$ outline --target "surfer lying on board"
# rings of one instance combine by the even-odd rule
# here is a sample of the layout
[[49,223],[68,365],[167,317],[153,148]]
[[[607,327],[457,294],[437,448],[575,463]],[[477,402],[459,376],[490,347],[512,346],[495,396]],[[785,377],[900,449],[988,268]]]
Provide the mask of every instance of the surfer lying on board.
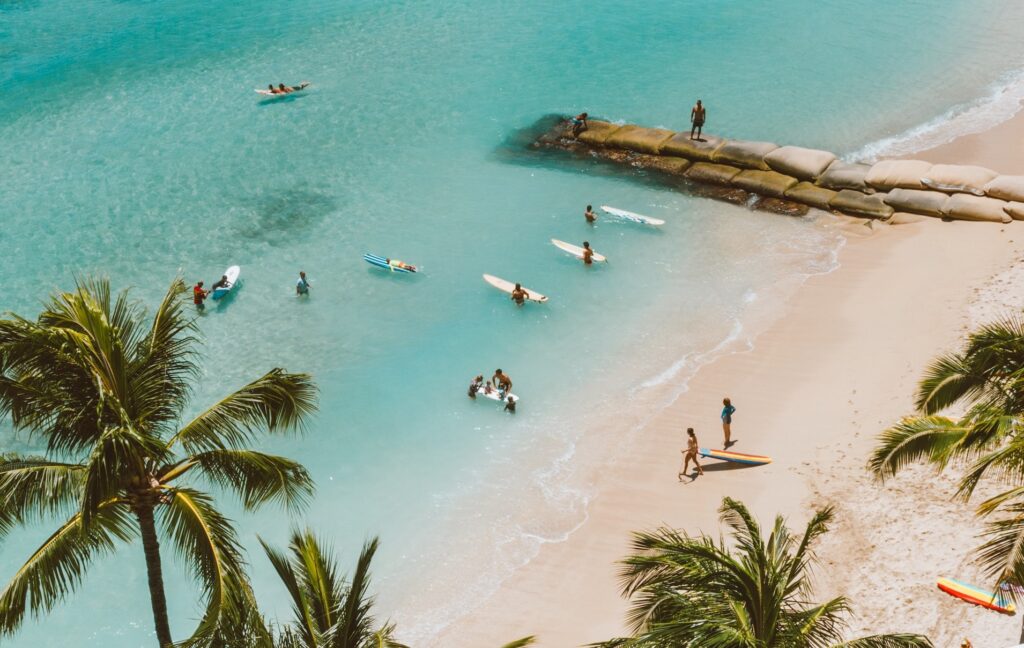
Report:
[[303,89],[310,85],[309,82],[303,82],[296,86],[286,86],[281,82],[276,89],[272,84],[268,84],[268,89],[271,94],[286,94],[298,91]]
[[584,264],[588,265],[592,265],[594,253],[590,246],[589,241],[583,241],[583,248],[582,259]]
[[684,462],[682,470],[678,474],[679,481],[681,481],[688,468],[688,465],[691,460],[694,462],[698,475],[704,475],[704,471],[700,465],[698,459],[699,445],[694,432],[693,428],[688,428],[687,433],[688,437],[687,442],[688,444],[686,450],[681,451],[684,456]]
[[530,296],[528,292],[524,289],[522,287],[520,283],[516,283],[514,289],[511,293],[511,298],[517,305],[522,306]]
[[597,219],[596,213],[593,210],[591,205],[587,205],[584,216],[587,222],[591,224],[595,223]]
[[505,375],[499,367],[492,377],[493,384],[503,393],[507,393],[511,391],[512,387],[512,382],[510,378],[506,373]]
[[587,130],[589,125],[587,123],[588,113],[584,112],[571,119],[573,125],[572,130],[573,137],[578,137],[581,132]]
[[483,387],[483,375],[479,375],[474,378],[469,387],[467,395],[471,398],[475,399],[477,394]]

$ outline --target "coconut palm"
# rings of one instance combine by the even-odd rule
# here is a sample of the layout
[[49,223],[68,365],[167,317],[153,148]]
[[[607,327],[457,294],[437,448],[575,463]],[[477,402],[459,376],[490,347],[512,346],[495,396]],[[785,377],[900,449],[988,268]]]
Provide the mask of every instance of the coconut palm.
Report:
[[628,619],[635,636],[596,644],[603,647],[658,648],[822,648],[827,646],[855,648],[916,648],[932,646],[929,640],[919,635],[878,635],[843,643],[842,638],[849,606],[842,596],[819,604],[810,602],[809,566],[813,559],[812,544],[826,531],[833,514],[831,507],[815,512],[801,537],[794,536],[779,516],[767,537],[744,505],[727,497],[720,508],[720,519],[731,531],[734,548],[706,536],[691,537],[669,528],[634,535],[634,554],[625,560],[622,575],[624,595],[634,599]]
[[[956,496],[967,502],[981,482],[990,481],[1006,489],[980,503],[977,511],[984,516],[999,512],[988,524],[985,533],[987,540],[977,549],[977,556],[986,574],[998,583],[1024,584],[1024,441],[1019,433],[1024,415],[1024,321],[1014,318],[987,325],[970,335],[962,351],[938,357],[926,371],[919,385],[915,404],[919,414],[907,418],[882,433],[869,462],[870,469],[881,479],[891,477],[910,464],[923,461],[941,470],[952,464],[965,467]],[[954,418],[938,414],[955,405],[966,413]]]
[[251,608],[251,596],[236,531],[201,485],[213,485],[237,494],[247,510],[272,502],[291,507],[303,504],[314,486],[304,468],[293,460],[246,448],[262,434],[297,431],[315,407],[316,390],[309,376],[275,369],[224,398],[181,426],[182,415],[189,403],[197,369],[193,320],[183,312],[184,282],[175,279],[148,323],[144,309],[124,292],[113,298],[107,280],[80,281],[73,291],[53,295],[35,322],[15,316],[0,320],[0,413],[9,415],[14,427],[40,439],[45,449],[39,456],[4,455],[0,460],[0,538],[14,527],[59,518],[60,524],[12,577],[0,596],[0,634],[14,633],[29,612],[38,617],[75,591],[94,558],[111,552],[120,545],[142,540],[157,639],[161,648],[172,644],[163,580],[159,541],[169,542],[198,583],[205,597],[205,612],[190,642],[209,642],[220,623]]

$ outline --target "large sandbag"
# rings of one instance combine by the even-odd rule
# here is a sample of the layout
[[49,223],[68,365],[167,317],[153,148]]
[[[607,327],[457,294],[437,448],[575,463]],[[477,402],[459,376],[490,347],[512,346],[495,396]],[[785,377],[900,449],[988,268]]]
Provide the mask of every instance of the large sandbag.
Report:
[[982,197],[961,193],[951,195],[946,205],[945,210],[946,215],[957,220],[986,221],[1007,223],[1012,219],[1005,209],[1007,202],[994,198]]
[[605,141],[605,146],[616,147],[643,153],[656,154],[660,153],[661,145],[676,134],[672,131],[655,128],[648,128],[632,125],[625,125],[609,136]]
[[682,175],[692,162],[684,158],[665,156],[644,154],[634,155],[631,161],[632,166],[639,168],[659,171],[667,174],[678,175]]
[[916,213],[936,217],[940,217],[946,214],[945,207],[949,198],[946,194],[936,191],[902,189],[896,188],[885,194],[880,194],[883,198],[884,202],[898,211]]
[[879,194],[869,195],[852,190],[845,189],[838,192],[830,202],[830,207],[835,210],[854,215],[871,218],[885,219],[890,217],[894,212],[893,208],[883,202],[883,196]]
[[866,193],[873,193],[874,189],[866,183],[866,177],[871,165],[844,162],[839,159],[830,164],[817,180],[819,186],[838,191],[845,189],[850,189]]
[[794,146],[783,146],[770,152],[764,156],[764,161],[772,170],[804,180],[813,180],[817,178],[836,160],[836,156],[831,152]]
[[700,182],[723,185],[729,185],[734,177],[739,174],[741,170],[736,167],[726,165],[704,162],[696,162],[686,171],[685,176],[690,179]]
[[1018,202],[1014,201],[1012,202],[1008,202],[1004,208],[1007,214],[1014,220],[1024,220],[1024,202]]
[[921,180],[922,184],[930,188],[950,193],[965,192],[980,196],[985,194],[984,187],[999,175],[994,171],[980,166],[935,164]]
[[766,142],[734,140],[725,143],[714,152],[713,161],[720,164],[726,164],[749,169],[770,170],[769,166],[764,160],[765,155],[779,148],[777,144]]
[[682,157],[695,161],[703,161],[708,162],[712,161],[714,153],[726,140],[713,136],[701,136],[704,141],[690,140],[688,132],[680,132],[662,144],[661,154]]
[[925,216],[918,214],[896,211],[886,222],[887,224],[894,225],[903,225],[916,223],[926,220]]
[[753,193],[781,198],[785,197],[785,192],[798,183],[796,178],[773,171],[749,170],[744,170],[732,178],[731,185]]
[[[595,146],[603,146],[608,137],[613,134],[623,126],[603,121],[592,120],[588,120],[588,128],[580,133],[578,139],[583,142]],[[571,121],[570,123],[570,135],[571,133]]]
[[826,210],[830,209],[830,201],[836,196],[837,192],[827,188],[821,187],[809,182],[801,182],[784,192],[787,199],[821,209]]
[[1020,202],[1024,202],[1024,176],[1020,175],[1002,175],[995,178],[987,184],[984,188],[986,195],[1000,199]]
[[921,178],[926,176],[932,167],[931,163],[918,160],[884,160],[874,164],[868,172],[865,181],[871,186],[880,190],[887,190],[895,188],[924,189]]

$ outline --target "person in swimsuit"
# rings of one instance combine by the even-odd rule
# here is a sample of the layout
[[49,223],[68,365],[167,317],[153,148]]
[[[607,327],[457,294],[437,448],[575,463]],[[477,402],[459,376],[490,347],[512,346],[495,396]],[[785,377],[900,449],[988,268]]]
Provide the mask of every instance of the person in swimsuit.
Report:
[[471,398],[475,399],[478,392],[483,388],[484,381],[482,375],[479,375],[474,378],[469,387],[467,395]]
[[585,265],[592,265],[594,253],[590,246],[589,241],[583,241],[583,247],[582,260]]
[[693,428],[687,428],[687,448],[681,452],[684,456],[684,463],[682,469],[677,475],[680,482],[687,471],[689,463],[692,460],[696,468],[698,475],[703,475],[704,472],[698,461],[699,445]]
[[723,399],[723,408],[721,414],[721,418],[723,427],[724,439],[724,443],[723,448],[728,449],[733,443],[731,440],[731,428],[732,416],[736,409],[731,403],[730,399],[727,397]]
[[211,288],[211,292],[215,291],[219,288],[227,288],[231,285],[226,275],[222,275],[221,279],[216,282]]
[[596,214],[593,210],[591,205],[587,205],[584,216],[587,222],[588,223],[592,224],[596,222],[597,218]]
[[279,94],[279,91],[275,88],[274,88],[273,84],[268,84],[268,91],[272,94]]
[[516,410],[516,399],[510,397],[506,399],[506,403],[503,411],[515,414]]
[[205,307],[204,300],[209,296],[209,291],[203,290],[204,282],[199,280],[193,289],[193,300],[197,310],[201,312],[204,311]]
[[308,295],[311,285],[307,279],[304,271],[300,271],[298,280],[296,284],[296,294],[300,296],[304,295]]
[[580,133],[588,129],[587,119],[588,117],[588,112],[583,112],[572,119],[572,131],[573,137],[578,137]]
[[512,382],[510,378],[506,373],[505,375],[499,367],[492,377],[493,384],[502,392],[508,394],[512,388]]
[[691,140],[695,139],[694,134],[696,131],[696,137],[697,141],[701,141],[701,131],[705,121],[706,113],[705,109],[700,99],[698,99],[695,106],[691,109],[691,119],[692,125],[690,137]]
[[520,283],[516,283],[510,297],[517,305],[522,306],[530,296],[528,292],[524,289],[522,287]]

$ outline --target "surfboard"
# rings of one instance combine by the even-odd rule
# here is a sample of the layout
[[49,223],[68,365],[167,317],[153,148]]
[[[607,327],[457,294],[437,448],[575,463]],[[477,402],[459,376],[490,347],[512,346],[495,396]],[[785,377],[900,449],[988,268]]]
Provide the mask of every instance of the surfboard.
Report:
[[259,94],[269,97],[273,97],[273,98],[289,96],[302,91],[309,87],[310,83],[306,82],[302,82],[297,86],[293,86],[295,89],[289,92],[273,92],[268,89],[253,89]]
[[[583,248],[557,239],[552,238],[551,241],[556,247],[580,259],[583,259]],[[603,262],[608,261],[606,257],[598,253],[594,252],[592,258],[593,262]]]
[[[511,294],[515,287],[514,283],[489,274],[483,274],[483,278],[487,283],[504,292]],[[548,298],[541,294],[524,286],[529,296],[527,300],[541,303],[546,302]]]
[[508,400],[518,403],[519,397],[511,393],[506,394],[503,398],[497,389],[488,393],[482,389],[476,394],[498,402],[505,402]]
[[417,267],[400,261],[395,259],[389,259],[368,253],[364,255],[364,260],[372,265],[389,270],[393,272],[406,273],[414,273],[418,271]]
[[772,462],[771,457],[733,452],[725,450],[720,450],[700,448],[699,453],[702,457],[712,458],[748,465],[764,465]]
[[227,295],[236,286],[240,272],[240,266],[234,265],[227,268],[223,273],[227,278],[229,284],[225,287],[219,287],[213,290],[211,297],[215,300],[218,300]]
[[605,212],[613,216],[638,223],[656,226],[665,225],[665,220],[654,218],[628,211],[609,206],[604,205],[600,208]]
[[1010,599],[1003,596],[954,579],[944,578],[938,578],[937,583],[938,588],[950,595],[968,602],[1002,613],[1011,615],[1015,613],[1015,605]]

